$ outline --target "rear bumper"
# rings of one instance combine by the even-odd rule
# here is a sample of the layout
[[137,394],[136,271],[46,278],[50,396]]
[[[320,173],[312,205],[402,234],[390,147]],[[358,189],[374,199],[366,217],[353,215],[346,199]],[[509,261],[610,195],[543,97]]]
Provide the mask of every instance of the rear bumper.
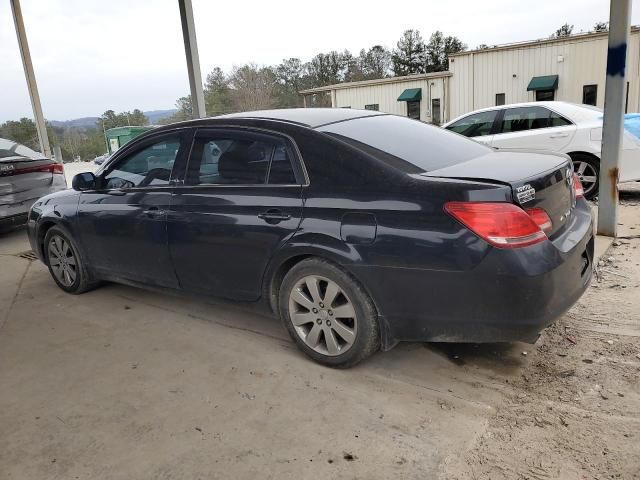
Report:
[[22,213],[18,214],[4,217],[0,217],[0,231],[11,229],[11,228],[25,224],[27,221],[28,213]]
[[591,281],[594,244],[591,212],[583,200],[580,208],[576,208],[571,227],[561,237],[525,248],[505,250],[491,249],[479,265],[468,271],[437,271],[420,269],[363,267],[354,272],[368,286],[381,315],[383,348],[389,348],[398,341],[475,342],[529,341],[536,339],[539,332],[563,314],[581,297]]

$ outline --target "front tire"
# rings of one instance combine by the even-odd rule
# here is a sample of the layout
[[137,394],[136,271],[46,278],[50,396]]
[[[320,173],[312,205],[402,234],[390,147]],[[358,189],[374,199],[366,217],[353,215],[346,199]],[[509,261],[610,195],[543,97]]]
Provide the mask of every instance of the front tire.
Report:
[[586,199],[591,200],[598,195],[599,187],[599,178],[600,164],[598,159],[589,155],[581,154],[572,154],[571,157],[574,169],[582,184],[584,189],[584,195]]
[[360,362],[378,350],[380,345],[380,336],[376,310],[369,296],[353,277],[336,265],[319,258],[311,258],[298,263],[285,275],[279,293],[279,310],[281,318],[291,337],[302,351],[314,360],[324,365],[337,368],[348,368]]
[[43,244],[43,250],[45,262],[49,269],[51,275],[58,286],[67,293],[76,294],[83,293],[91,289],[96,287],[98,283],[91,278],[84,262],[79,254],[79,251],[70,234],[64,228],[57,226],[53,226],[46,233]]

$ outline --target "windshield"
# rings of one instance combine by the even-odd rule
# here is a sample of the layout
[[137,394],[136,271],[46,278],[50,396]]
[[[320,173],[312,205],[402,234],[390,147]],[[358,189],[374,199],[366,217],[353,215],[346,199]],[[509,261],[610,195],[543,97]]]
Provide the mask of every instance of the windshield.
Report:
[[[365,146],[368,150],[374,149],[384,153],[377,157],[391,164],[395,167],[411,173],[430,171],[454,165],[491,152],[491,148],[441,128],[432,126],[419,121],[393,115],[379,115],[330,124],[319,128],[317,130],[337,136],[358,148]],[[391,160],[390,156],[395,157],[396,161]]]

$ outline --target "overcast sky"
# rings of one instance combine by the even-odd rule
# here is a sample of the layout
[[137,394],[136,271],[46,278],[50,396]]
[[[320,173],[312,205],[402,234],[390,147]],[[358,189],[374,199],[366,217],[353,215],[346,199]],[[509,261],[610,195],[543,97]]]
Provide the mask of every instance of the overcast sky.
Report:
[[[573,32],[588,31],[596,21],[608,21],[609,0],[539,0],[534,4],[505,0],[474,0],[366,1],[324,0],[308,9],[305,1],[237,1],[193,0],[199,51],[203,76],[217,65],[227,71],[234,65],[246,63],[275,64],[285,58],[297,57],[305,61],[320,52],[348,49],[354,53],[378,43],[393,48],[404,29],[419,29],[425,39],[435,30],[457,36],[471,48],[483,43],[489,45],[547,37],[564,22],[576,25]],[[45,117],[56,121],[86,116],[96,116],[108,109],[119,111],[137,108],[144,110],[173,108],[176,98],[189,92],[177,0],[21,0],[22,8]],[[9,3],[3,0],[0,6],[0,121],[32,115]],[[640,0],[633,0],[632,24],[640,24]]]

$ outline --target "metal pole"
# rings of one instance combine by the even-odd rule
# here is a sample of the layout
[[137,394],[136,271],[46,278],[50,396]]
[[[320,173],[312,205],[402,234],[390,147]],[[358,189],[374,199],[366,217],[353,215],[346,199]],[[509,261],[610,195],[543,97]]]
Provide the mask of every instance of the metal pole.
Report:
[[615,237],[617,232],[619,160],[621,151],[624,127],[624,108],[627,49],[630,31],[631,0],[610,0],[610,14],[604,112],[602,146],[599,180],[599,200],[597,230],[598,234]]
[[16,31],[19,47],[31,102],[41,151],[46,157],[51,158],[51,150],[47,133],[39,95],[31,58],[19,0],[10,0]]
[[204,96],[197,44],[192,4],[191,0],[178,0],[180,12],[187,65],[191,95],[192,114],[193,118],[203,118],[206,116]]

